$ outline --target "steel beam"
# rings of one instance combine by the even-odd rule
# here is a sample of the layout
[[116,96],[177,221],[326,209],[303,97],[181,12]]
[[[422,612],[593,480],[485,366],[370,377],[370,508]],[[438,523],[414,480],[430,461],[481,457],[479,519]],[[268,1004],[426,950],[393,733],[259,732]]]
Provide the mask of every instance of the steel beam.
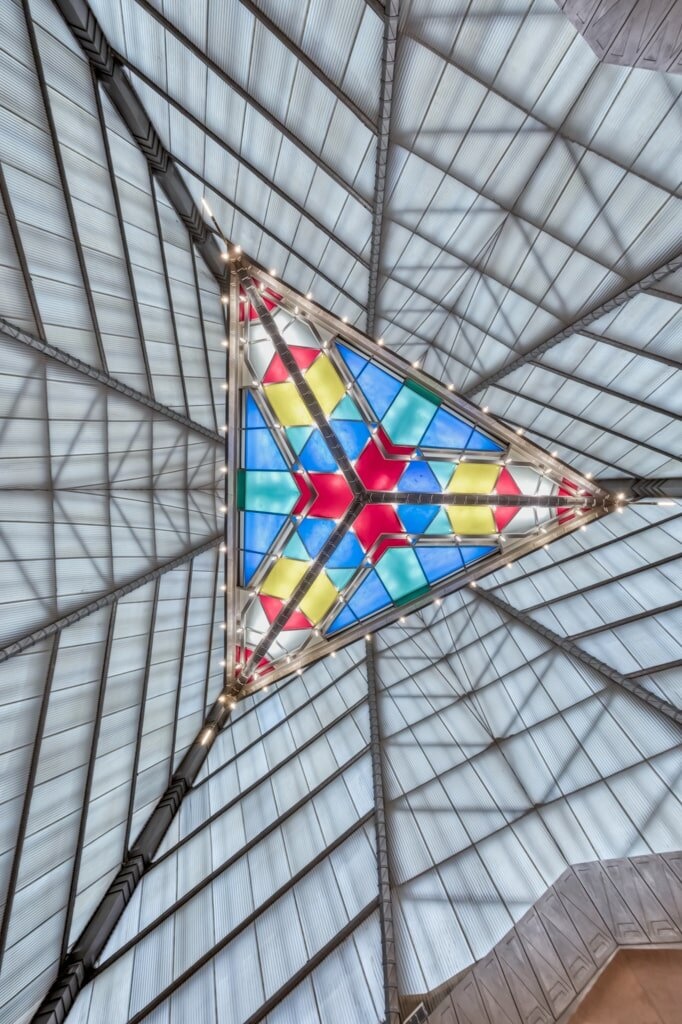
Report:
[[380,105],[376,158],[374,200],[372,214],[367,310],[367,334],[373,336],[375,328],[377,295],[380,267],[387,170],[394,77],[398,40],[399,0],[386,0],[386,8],[381,13],[384,23],[384,33],[381,72]]
[[670,702],[658,697],[632,679],[614,669],[599,659],[589,654],[571,640],[563,637],[539,623],[526,612],[518,610],[497,595],[486,589],[477,586],[473,592],[480,598],[490,603],[504,614],[520,622],[528,628],[542,636],[555,646],[576,660],[596,671],[607,681],[626,691],[654,710],[682,726],[682,711]]
[[103,608],[111,605],[124,596],[191,560],[202,553],[214,547],[222,538],[222,534],[218,533],[199,545],[189,549],[179,556],[163,563],[154,569],[124,584],[56,619],[47,625],[35,629],[0,649],[0,663],[1,663],[33,646],[40,641],[55,634],[67,626],[74,623]]
[[223,440],[220,434],[194,421],[188,417],[123,383],[105,371],[97,368],[32,335],[0,317],[0,334],[26,345],[48,358],[63,364],[83,375],[117,392],[160,415],[172,420],[222,446]]
[[381,735],[378,707],[378,693],[375,644],[373,636],[369,635],[366,640],[366,662],[368,689],[368,703],[370,734],[370,744],[375,812],[376,848],[384,982],[385,1014],[384,1018],[385,1024],[400,1024],[401,1019],[391,891],[391,870],[386,823]]
[[470,397],[516,371],[563,341],[591,325],[606,314],[619,308],[636,296],[651,289],[664,278],[682,268],[682,256],[679,252],[676,256],[669,257],[649,273],[604,301],[594,306],[587,312],[547,339],[533,346],[525,353],[481,380],[461,393],[466,397]]
[[616,478],[600,478],[599,484],[614,493],[620,492],[624,494],[626,498],[632,501],[649,498],[660,499],[682,499],[682,478],[648,478],[618,477]]

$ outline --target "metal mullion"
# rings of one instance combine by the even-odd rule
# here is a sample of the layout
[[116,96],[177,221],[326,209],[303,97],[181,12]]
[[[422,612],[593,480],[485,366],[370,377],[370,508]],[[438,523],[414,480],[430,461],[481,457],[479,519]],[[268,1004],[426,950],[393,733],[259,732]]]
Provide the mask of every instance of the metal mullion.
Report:
[[678,422],[682,420],[682,416],[670,410],[664,409],[645,400],[626,394],[601,383],[588,380],[571,371],[566,371],[550,364],[530,357],[527,362],[531,366],[538,368],[548,373],[598,392],[639,407],[655,414]]
[[634,680],[634,679],[667,671],[674,669],[682,668],[682,659],[676,659],[665,663],[659,664],[632,672],[626,673],[626,678]]
[[130,835],[134,810],[137,777],[141,752],[146,701],[150,676],[157,613],[160,589],[160,577],[155,582],[150,621],[148,632],[148,639],[141,692],[135,743],[135,749],[131,771],[131,780],[123,847],[122,862],[129,853]]
[[[302,751],[306,750],[326,734],[328,730],[336,726],[347,717],[360,709],[366,702],[366,697],[363,696],[320,730],[309,737],[271,768],[267,774],[257,779],[216,811],[212,812],[203,822],[181,838],[157,859],[157,863],[169,857],[179,848],[187,843],[206,827],[218,819],[229,810],[238,805],[248,796],[255,791],[269,779],[271,775],[296,759]],[[201,781],[194,789],[197,789],[211,778],[219,774],[231,762],[227,762],[206,776]]]
[[0,967],[3,962],[23,850],[29,818],[32,799],[40,758],[41,749],[51,693],[56,661],[60,639],[59,635],[55,635],[52,639],[46,674],[45,683],[33,741],[33,747],[17,834],[7,886],[5,902],[0,929]]
[[0,648],[0,663],[27,649],[46,637],[52,635],[65,627],[86,617],[94,612],[115,602],[124,596],[178,567],[214,546],[221,538],[217,535],[146,573],[141,576],[110,591],[99,598],[85,604],[41,627]]
[[[242,86],[235,80],[205,52],[191,40],[174,24],[147,0],[136,0],[136,4],[152,17],[189,52],[241,99],[319,169],[363,205],[367,206],[367,201],[351,182],[346,181],[333,167],[326,162],[299,137],[256,99],[252,92]],[[133,62],[123,55],[119,55],[119,59],[136,74],[139,74]],[[168,93],[165,97],[170,100]]]
[[[168,785],[170,785],[174,772],[175,748],[177,736],[178,719],[182,688],[186,645],[193,578],[194,560],[189,563],[183,620],[181,645],[179,659],[178,679],[175,700],[172,733],[170,747],[169,770]],[[202,706],[202,720],[206,712]]]
[[556,345],[591,325],[607,313],[612,312],[626,303],[633,297],[654,287],[662,279],[682,268],[682,254],[679,254],[658,265],[655,269],[610,297],[594,306],[587,312],[545,340],[533,346],[525,353],[465,390],[461,395],[468,397],[481,391],[517,370],[530,360],[535,359]]
[[5,208],[12,237],[25,287],[29,300],[33,317],[40,339],[46,341],[46,333],[35,291],[18,224],[13,208],[3,168],[0,161],[0,194]]
[[378,129],[373,119],[361,108],[332,80],[323,71],[299,46],[268,17],[266,13],[251,0],[238,0],[252,16],[262,24],[271,35],[275,36],[279,42],[293,54],[299,63],[306,67],[323,86],[327,89],[363,123],[371,131],[376,134]]
[[391,866],[386,823],[385,794],[381,733],[378,709],[378,688],[376,668],[376,656],[374,640],[371,634],[366,642],[365,659],[368,688],[368,703],[373,784],[376,843],[377,877],[378,882],[385,1006],[385,1024],[400,1024],[401,1014],[397,973],[397,965],[391,890]]
[[[538,406],[543,410],[554,412],[567,418],[581,423],[597,431],[602,435],[616,437],[626,442],[634,448],[639,447],[644,448],[668,459],[672,458],[670,453],[648,442],[634,438],[623,433],[612,426],[601,424],[575,412],[570,412],[544,402],[518,389],[512,389],[498,380],[489,385],[514,397]],[[589,452],[576,449],[572,449],[587,458],[592,458]],[[602,459],[597,460],[610,467],[619,468],[619,463],[606,463]],[[524,426],[523,429],[530,431],[536,430],[533,426]],[[559,439],[553,443],[563,444],[567,447],[572,447]]]
[[218,423],[216,414],[211,368],[203,315],[203,311],[195,253],[193,241],[188,233],[189,249],[191,259],[198,314],[199,325],[205,360],[207,379],[207,388],[211,410],[211,414],[215,425],[216,432],[218,432]]
[[[169,917],[187,903],[225,871],[246,855],[296,813],[366,755],[369,749],[367,744],[325,779],[274,819],[236,851],[205,875],[198,882],[169,905],[157,916],[150,921],[138,932],[98,965],[95,973],[100,974],[142,940]],[[154,861],[150,871],[177,849],[176,847]]]
[[482,599],[487,601],[511,618],[519,621],[535,632],[541,635],[556,647],[564,651],[583,664],[596,671],[606,679],[673,721],[682,726],[682,711],[670,702],[660,698],[622,673],[582,649],[579,645],[537,622],[527,611],[520,611],[492,592],[483,588],[477,588],[475,592]]
[[52,360],[67,366],[88,378],[94,380],[123,395],[132,401],[181,424],[189,430],[199,433],[214,442],[222,445],[223,439],[220,435],[196,422],[189,417],[159,402],[116,379],[107,372],[95,367],[32,335],[0,317],[0,334],[24,344]]
[[[580,596],[606,586],[629,578],[649,570],[665,566],[682,558],[682,551],[680,553],[666,556],[654,561],[650,561],[643,565],[640,565],[620,573],[611,575],[606,579],[587,584],[572,592],[547,598],[522,610],[528,614],[568,600],[576,596]],[[620,539],[626,541],[627,534]],[[498,584],[496,588],[501,586],[504,584]]]
[[167,264],[164,239],[156,194],[154,179],[151,167],[147,165],[150,193],[158,239],[160,256],[170,318],[175,345],[178,368],[186,415],[190,417],[190,411],[183,368],[180,343],[175,315],[172,293]]
[[220,549],[216,548],[215,566],[214,571],[213,591],[207,648],[207,661],[202,706],[202,716],[206,715],[206,710],[208,702],[208,690],[211,672],[211,661],[213,650],[213,638],[215,627],[215,611],[218,594],[218,581],[220,574]]
[[[139,1024],[202,967],[209,962],[271,907],[345,842],[367,824],[373,818],[373,811],[369,811],[354,823],[258,906],[227,934],[202,955],[140,1010],[130,1018],[128,1024]],[[290,979],[286,986],[298,984],[298,975],[305,976],[378,907],[378,897],[373,900],[355,917],[327,944],[307,962],[305,966]],[[285,995],[281,989],[255,1014],[245,1024],[252,1024],[262,1020]]]
[[131,302],[137,328],[149,395],[154,398],[153,380],[147,352],[143,326],[126,233],[116,174],[113,162],[106,123],[99,88],[99,81],[93,65],[90,65],[93,89],[107,167],[118,225],[127,277],[131,295]]
[[227,345],[226,360],[225,422],[228,428],[225,435],[225,468],[223,499],[226,510],[224,521],[224,546],[223,575],[225,587],[224,616],[225,629],[224,633],[225,689],[231,702],[238,696],[239,688],[235,673],[236,660],[236,650],[240,636],[237,623],[240,604],[238,596],[239,520],[238,501],[238,479],[241,436],[240,355],[239,287],[236,274],[230,268],[228,302],[223,309]]
[[62,192],[72,235],[73,241],[101,364],[102,368],[107,369],[107,361],[103,341],[98,322],[95,303],[89,280],[84,251],[82,245],[60,145],[49,96],[49,88],[45,76],[34,24],[30,8],[30,0],[22,0],[29,41],[56,163]]
[[69,944],[69,938],[77,894],[79,876],[85,839],[90,802],[104,703],[117,608],[115,602],[110,609],[109,620],[107,628],[94,722],[82,801],[76,847],[67,902],[60,957],[62,964],[66,956]]
[[567,634],[568,639],[575,642],[603,632],[607,630],[614,630],[632,623],[678,609],[682,606],[682,600],[678,600],[650,609],[642,609],[638,612],[625,616],[610,622],[602,622],[597,626],[575,633]]
[[[610,337],[605,335],[601,335],[586,329],[579,332],[580,336],[584,337],[593,341],[622,350],[637,357],[640,357],[658,362],[675,370],[682,370],[682,362],[665,355],[656,352],[646,348],[640,348],[634,345]],[[652,289],[647,292],[651,295],[656,294],[655,290]]]
[[374,334],[375,325],[386,190],[386,179],[390,134],[395,68],[398,44],[398,25],[400,0],[386,0],[386,9],[381,12],[384,30],[382,51],[379,108],[379,119],[376,152],[368,282],[367,311],[367,332],[370,336]]

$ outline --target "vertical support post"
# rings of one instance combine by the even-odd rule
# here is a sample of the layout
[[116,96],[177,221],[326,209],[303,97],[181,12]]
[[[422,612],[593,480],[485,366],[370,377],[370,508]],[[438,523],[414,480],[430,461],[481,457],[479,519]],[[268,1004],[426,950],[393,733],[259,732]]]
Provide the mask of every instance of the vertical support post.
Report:
[[381,740],[378,710],[375,645],[373,635],[366,637],[366,662],[368,686],[368,701],[375,816],[377,859],[385,1002],[385,1024],[400,1024],[401,1017],[399,999],[390,878],[390,869],[386,828],[384,796],[384,782],[381,752]]
[[225,481],[225,549],[224,581],[226,586],[225,619],[225,685],[229,702],[236,700],[239,688],[236,679],[237,622],[239,614],[239,603],[237,589],[237,563],[239,514],[237,504],[237,490],[239,455],[241,436],[240,422],[239,283],[237,274],[229,270],[229,280],[228,303],[226,307],[227,364],[226,419],[225,457],[227,470]]

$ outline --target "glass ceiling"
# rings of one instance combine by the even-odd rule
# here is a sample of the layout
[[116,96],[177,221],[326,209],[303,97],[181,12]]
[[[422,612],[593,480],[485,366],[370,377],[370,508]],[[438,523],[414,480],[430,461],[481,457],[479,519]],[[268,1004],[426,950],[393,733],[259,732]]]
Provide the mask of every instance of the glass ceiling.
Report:
[[299,653],[328,649],[400,614],[515,558],[598,515],[604,498],[592,484],[407,364],[290,292],[283,296],[279,284],[240,270],[241,287],[234,322],[238,324],[241,380],[241,466],[236,487],[240,512],[239,580],[241,604],[236,661],[244,682],[267,682],[280,667],[290,671]]

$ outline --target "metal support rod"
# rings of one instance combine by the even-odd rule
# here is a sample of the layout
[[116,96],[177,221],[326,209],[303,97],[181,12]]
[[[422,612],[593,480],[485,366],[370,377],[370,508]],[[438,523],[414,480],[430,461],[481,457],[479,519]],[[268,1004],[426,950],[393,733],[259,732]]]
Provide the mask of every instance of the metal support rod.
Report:
[[222,538],[222,534],[216,534],[208,540],[188,550],[181,555],[164,563],[143,575],[110,591],[99,598],[87,603],[60,617],[47,625],[38,628],[0,649],[0,663],[26,650],[42,640],[58,632],[67,626],[76,622],[97,611],[114,603],[127,594],[155,580],[162,575],[182,565],[216,545]]
[[682,499],[682,478],[645,478],[619,477],[617,478],[600,478],[599,484],[613,493],[622,493],[629,502],[649,498],[669,499]]
[[399,0],[386,0],[386,8],[381,13],[384,24],[384,32],[382,58],[378,133],[376,153],[374,200],[373,205],[368,284],[367,317],[366,327],[368,335],[372,336],[375,328],[376,308],[380,267],[384,209],[386,194],[386,180],[395,66],[398,42]]
[[391,870],[387,837],[384,794],[384,781],[378,703],[375,642],[373,636],[369,635],[366,640],[366,659],[370,737],[370,744],[375,812],[376,848],[379,895],[385,1004],[385,1024],[400,1024],[400,1009],[391,889]]
[[479,597],[487,601],[505,614],[519,621],[532,630],[546,638],[551,643],[575,659],[595,670],[607,680],[634,696],[647,705],[682,726],[682,711],[671,703],[658,697],[631,679],[585,651],[575,643],[542,625],[525,612],[516,609],[507,602],[489,590],[479,587],[473,592]]
[[682,268],[682,255],[678,254],[674,258],[669,258],[648,274],[611,297],[595,306],[581,317],[575,320],[543,342],[533,346],[525,353],[481,380],[461,393],[465,397],[470,397],[509,375],[581,330],[588,327],[604,315],[617,309],[639,294],[648,290],[664,278]]
[[223,440],[220,434],[206,427],[111,376],[108,372],[95,367],[32,335],[0,317],[0,335],[22,343],[39,352],[44,356],[67,366],[81,374],[111,389],[165,417],[172,420],[222,446]]

